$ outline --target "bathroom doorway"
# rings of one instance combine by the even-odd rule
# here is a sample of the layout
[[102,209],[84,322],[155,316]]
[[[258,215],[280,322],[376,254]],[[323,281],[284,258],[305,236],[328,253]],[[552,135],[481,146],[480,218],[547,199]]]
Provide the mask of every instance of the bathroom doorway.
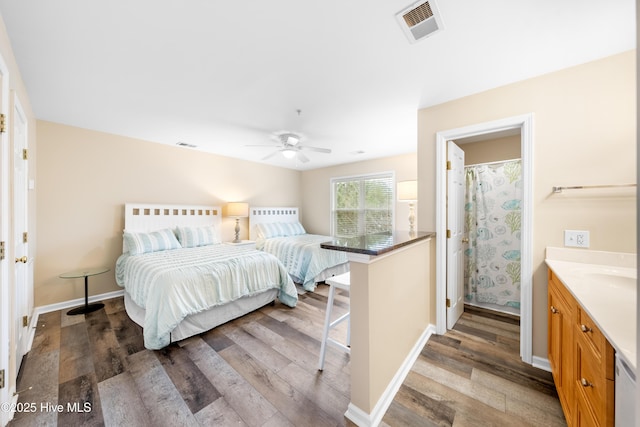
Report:
[[464,153],[464,183],[465,193],[463,206],[458,207],[463,211],[464,219],[463,255],[464,275],[464,286],[463,299],[465,308],[472,306],[489,310],[520,316],[521,264],[521,222],[522,188],[521,137],[519,129],[511,129],[507,131],[460,139],[453,141]]
[[[436,133],[437,170],[436,215],[436,329],[438,334],[444,334],[447,329],[448,319],[447,300],[448,296],[457,294],[451,287],[457,285],[447,280],[447,250],[448,246],[447,229],[448,202],[447,185],[447,144],[451,141],[458,141],[461,146],[478,143],[478,157],[471,161],[488,163],[497,160],[489,158],[482,159],[481,155],[491,155],[491,151],[481,145],[482,141],[495,140],[515,136],[519,141],[522,177],[521,226],[520,235],[521,241],[520,264],[520,356],[524,362],[532,364],[532,255],[531,251],[532,233],[532,143],[533,114],[524,115]],[[509,255],[515,257],[515,252]]]

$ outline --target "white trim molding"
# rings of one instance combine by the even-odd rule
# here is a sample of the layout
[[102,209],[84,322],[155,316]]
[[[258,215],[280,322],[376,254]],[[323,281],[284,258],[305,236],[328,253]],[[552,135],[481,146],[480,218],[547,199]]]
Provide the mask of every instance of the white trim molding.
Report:
[[[34,327],[37,323],[37,317],[42,314],[64,309],[76,307],[84,305],[85,301],[84,297],[75,299],[37,307],[34,310]],[[124,289],[110,292],[97,295],[89,296],[87,301],[90,303],[116,298],[124,295]]]
[[369,414],[351,403],[349,403],[348,408],[344,415],[347,418],[359,427],[374,427],[380,424],[384,415],[391,404],[395,396],[429,339],[436,331],[435,325],[430,324],[424,331],[398,370],[380,398],[374,407],[373,411]]
[[533,113],[522,115],[445,131],[436,132],[436,330],[438,334],[446,334],[446,294],[447,290],[446,277],[446,198],[447,194],[446,165],[447,156],[446,149],[447,141],[460,139],[514,129],[520,129],[523,187],[522,216],[521,288],[520,339],[520,356],[525,363],[532,363],[532,310],[533,291],[532,287],[533,231]]

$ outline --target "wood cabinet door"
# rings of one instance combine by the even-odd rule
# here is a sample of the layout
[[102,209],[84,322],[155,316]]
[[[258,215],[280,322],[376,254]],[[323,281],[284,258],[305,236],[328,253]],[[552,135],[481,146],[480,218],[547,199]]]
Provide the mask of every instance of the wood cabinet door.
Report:
[[566,418],[571,419],[574,403],[573,391],[574,383],[574,364],[572,307],[563,297],[551,281],[549,283],[548,306],[548,356],[557,390]]

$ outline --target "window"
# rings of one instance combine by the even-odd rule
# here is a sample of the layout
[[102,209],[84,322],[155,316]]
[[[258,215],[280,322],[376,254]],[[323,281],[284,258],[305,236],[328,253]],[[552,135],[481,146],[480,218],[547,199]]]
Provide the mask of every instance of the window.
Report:
[[379,174],[331,179],[332,205],[332,234],[339,237],[348,237],[366,234],[389,232],[393,231],[394,189],[394,174],[391,172]]

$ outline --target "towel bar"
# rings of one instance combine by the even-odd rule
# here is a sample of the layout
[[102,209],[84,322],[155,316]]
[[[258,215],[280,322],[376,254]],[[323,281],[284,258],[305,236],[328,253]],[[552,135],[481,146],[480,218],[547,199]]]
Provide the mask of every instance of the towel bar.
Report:
[[574,186],[553,186],[553,193],[560,193],[564,190],[590,189],[607,188],[631,187],[636,187],[638,184],[613,184],[609,185],[596,185]]

